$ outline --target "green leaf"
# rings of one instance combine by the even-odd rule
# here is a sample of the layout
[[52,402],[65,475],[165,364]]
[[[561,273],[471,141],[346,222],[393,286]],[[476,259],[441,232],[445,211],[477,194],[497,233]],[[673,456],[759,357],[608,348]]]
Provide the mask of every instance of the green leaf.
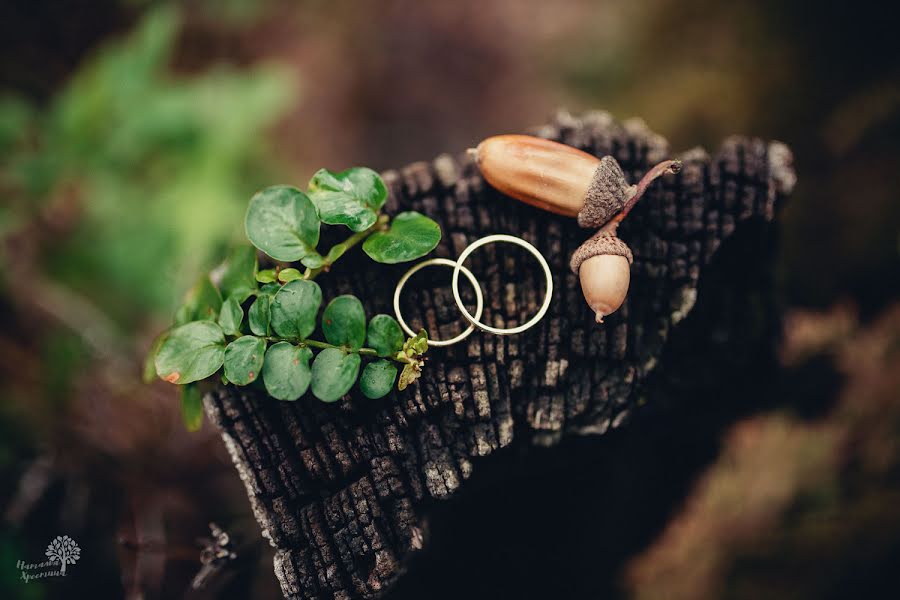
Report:
[[248,385],[258,378],[263,366],[266,347],[266,340],[250,335],[240,337],[233,341],[225,348],[224,361],[225,376],[231,382],[239,386]]
[[266,284],[260,288],[257,298],[251,306],[248,312],[248,321],[251,331],[258,336],[268,336],[270,332],[271,300],[280,288],[279,284]]
[[324,257],[317,253],[308,255],[301,260],[301,264],[309,268],[313,269],[318,268],[324,265]]
[[251,331],[255,334],[261,336],[265,336],[269,335],[271,304],[271,295],[260,294],[249,308],[248,315],[248,321]]
[[358,200],[346,194],[340,192],[322,191],[312,195],[316,205],[321,221],[331,225],[345,225],[355,232],[361,232],[372,226],[377,221],[377,213]]
[[276,269],[266,269],[258,272],[255,277],[256,281],[264,284],[269,283],[274,283],[276,280]]
[[326,348],[319,353],[313,362],[311,372],[311,384],[313,395],[325,402],[333,402],[338,400],[348,392],[356,381],[360,366],[361,359],[359,355],[355,353],[346,354],[338,348]]
[[231,296],[240,296],[244,299],[257,288],[256,278],[258,266],[255,249],[247,244],[233,249],[223,265],[223,269],[220,286],[222,297],[227,298]]
[[299,270],[295,268],[287,268],[282,270],[278,274],[278,278],[280,282],[287,283],[302,278],[303,274]]
[[332,264],[340,258],[348,249],[347,245],[343,243],[338,243],[333,246],[328,252],[326,257],[326,261],[330,264]]
[[379,356],[384,357],[391,356],[402,349],[405,337],[399,323],[392,317],[386,314],[380,314],[373,317],[368,324],[367,339],[367,345],[377,351]]
[[374,399],[380,398],[388,394],[392,388],[397,375],[397,368],[392,362],[382,359],[370,363],[364,368],[360,379],[360,388],[362,392],[367,398]]
[[413,337],[407,339],[403,345],[403,350],[408,354],[412,356],[424,354],[428,348],[428,336],[426,330],[420,328],[420,331]]
[[145,358],[142,371],[142,379],[143,383],[148,384],[152,383],[158,376],[155,363],[156,356],[160,348],[167,338],[169,334],[168,329],[158,335],[154,340]]
[[203,421],[203,417],[202,394],[197,384],[188,384],[181,387],[181,406],[183,423],[189,432],[193,432],[197,431],[201,428]]
[[217,324],[207,321],[196,321],[173,329],[161,346],[157,354],[155,363],[157,372],[161,378],[171,383],[184,384],[203,379],[215,373],[223,365],[225,350],[225,342],[222,330]]
[[265,386],[269,395],[278,400],[293,401],[302,396],[308,389],[311,379],[310,361],[312,357],[312,351],[307,347],[299,347],[287,342],[279,342],[269,347],[266,353],[262,373]]
[[286,338],[306,338],[315,330],[317,314],[322,300],[321,288],[314,281],[304,280],[297,280],[286,284],[276,293],[272,301],[271,312],[271,327],[280,336]]
[[188,293],[183,304],[176,313],[175,320],[175,325],[182,325],[194,321],[206,320],[215,321],[222,304],[222,298],[219,292],[212,283],[208,275],[202,277]]
[[362,167],[355,167],[336,174],[322,168],[314,175],[309,184],[310,195],[317,209],[322,222],[329,224],[344,224],[357,233],[373,226],[377,218],[377,213],[385,203],[387,196],[387,189],[381,177],[373,170]]
[[238,333],[244,316],[241,304],[240,296],[232,296],[228,297],[223,304],[219,316],[218,323],[225,334],[234,335]]
[[428,336],[426,330],[421,329],[412,340],[411,343],[411,348],[418,354],[423,354],[427,351],[428,347]]
[[421,373],[420,366],[416,363],[407,363],[404,367],[400,375],[398,385],[398,390],[402,391],[418,379]]
[[363,245],[363,250],[376,262],[391,264],[410,261],[425,255],[435,248],[441,238],[441,230],[439,225],[429,218],[416,212],[403,212],[393,218],[388,231],[374,233],[367,238]]
[[319,239],[319,219],[316,208],[308,197],[296,188],[281,185],[267,188],[259,192],[251,199],[245,218],[245,228],[247,236],[251,243],[274,259],[287,262],[299,260],[314,252]]
[[387,198],[387,188],[382,179],[377,172],[365,167],[354,167],[338,173],[331,172],[326,169],[320,169],[311,179],[309,185],[309,191],[314,194],[324,191],[340,192],[355,198],[373,210],[377,211],[383,206]]
[[350,295],[343,295],[335,298],[328,304],[322,315],[322,331],[327,341],[332,344],[340,346],[348,346],[354,350],[361,348],[365,342],[366,332],[366,323],[364,307],[357,297]]

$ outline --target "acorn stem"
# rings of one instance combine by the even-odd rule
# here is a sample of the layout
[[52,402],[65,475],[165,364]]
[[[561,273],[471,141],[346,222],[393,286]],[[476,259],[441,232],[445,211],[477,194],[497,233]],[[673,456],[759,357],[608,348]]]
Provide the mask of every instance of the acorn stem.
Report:
[[643,195],[652,182],[661,176],[667,173],[677,174],[681,170],[683,163],[679,160],[666,160],[656,165],[649,170],[638,183],[635,187],[635,194],[627,201],[619,215],[617,217],[619,220],[624,219],[637,202]]
[[605,234],[616,235],[617,229],[620,224],[640,199],[646,190],[654,180],[666,173],[670,173],[674,174],[680,172],[683,165],[682,161],[678,160],[666,160],[656,165],[648,171],[640,181],[633,187],[635,191],[618,214],[607,222],[598,232],[598,234]]

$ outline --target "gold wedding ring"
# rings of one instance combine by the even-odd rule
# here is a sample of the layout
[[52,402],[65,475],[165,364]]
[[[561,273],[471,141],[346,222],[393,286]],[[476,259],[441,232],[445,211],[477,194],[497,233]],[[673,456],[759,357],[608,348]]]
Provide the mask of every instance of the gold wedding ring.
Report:
[[[398,322],[406,333],[413,337],[415,333],[404,320],[400,310],[400,296],[403,288],[412,275],[427,266],[447,266],[453,268],[452,285],[454,299],[461,313],[470,324],[462,333],[448,340],[434,340],[429,338],[428,343],[432,346],[449,346],[464,340],[477,328],[496,335],[509,335],[521,333],[533,327],[546,315],[552,299],[553,287],[552,274],[549,265],[543,256],[533,245],[521,238],[505,234],[495,234],[481,238],[465,248],[459,258],[455,261],[443,258],[428,259],[415,265],[405,273],[398,283],[394,293],[393,303]],[[480,321],[484,307],[483,293],[477,279],[469,269],[464,266],[465,262],[474,251],[490,243],[508,243],[524,248],[536,258],[541,266],[546,279],[546,288],[544,300],[537,314],[522,325],[509,328],[499,328],[490,326]],[[459,288],[459,274],[464,274],[474,288],[476,296],[476,310],[473,316],[463,303]]]
[[[445,266],[458,268],[458,264],[454,261],[444,258],[433,258],[421,262],[415,265],[405,273],[396,286],[393,298],[393,307],[399,323],[404,332],[410,336],[415,336],[416,332],[411,329],[402,316],[400,306],[400,297],[403,288],[412,275],[424,268],[431,266]],[[455,337],[445,340],[432,339],[429,333],[428,345],[436,347],[443,347],[453,345],[467,338],[475,330],[475,325],[470,324],[468,328]],[[462,267],[461,269],[474,288],[476,296],[476,315],[481,316],[484,307],[482,291],[478,281],[469,269]]]
[[[453,294],[458,307],[466,319],[473,325],[484,331],[498,335],[509,335],[521,333],[535,326],[545,315],[549,308],[552,296],[553,286],[552,276],[549,265],[543,256],[533,245],[521,238],[515,236],[503,234],[493,234],[480,239],[468,246],[457,259],[452,281]],[[472,315],[462,303],[459,292],[459,274],[467,258],[477,249],[492,243],[508,243],[522,247],[535,256],[544,271],[546,282],[545,298],[537,314],[524,324],[510,328],[498,328],[487,325],[479,321],[480,315]]]

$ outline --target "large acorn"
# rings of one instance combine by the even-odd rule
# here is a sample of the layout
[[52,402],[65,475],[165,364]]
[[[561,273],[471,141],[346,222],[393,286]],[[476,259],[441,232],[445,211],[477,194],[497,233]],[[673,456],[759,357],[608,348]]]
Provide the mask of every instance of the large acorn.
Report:
[[629,185],[621,168],[615,159],[609,156],[599,158],[564,144],[526,135],[501,135],[485,139],[472,152],[482,174],[489,183],[504,194],[551,212],[577,218],[580,227],[600,229],[574,252],[570,264],[572,270],[579,275],[584,296],[598,323],[621,306],[627,294],[633,257],[631,250],[616,234],[617,227],[653,181],[664,173],[677,173],[681,167],[681,161],[668,160],[656,165],[635,185]]

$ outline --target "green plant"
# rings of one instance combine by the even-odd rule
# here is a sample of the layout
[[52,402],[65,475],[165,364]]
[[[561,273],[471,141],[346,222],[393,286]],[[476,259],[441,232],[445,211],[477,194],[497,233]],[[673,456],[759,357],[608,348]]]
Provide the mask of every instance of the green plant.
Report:
[[[198,273],[208,268],[232,239],[251,193],[288,170],[271,149],[267,133],[297,101],[299,88],[296,70],[277,63],[259,63],[242,68],[218,62],[188,76],[172,67],[184,18],[182,8],[172,3],[156,3],[148,9],[133,30],[97,48],[50,101],[40,105],[0,92],[0,188],[0,237],[25,236],[38,252],[30,264],[0,243],[0,283],[13,296],[16,268],[23,268],[32,282],[37,277],[87,300],[109,319],[123,346],[148,327],[158,328],[180,299],[173,291],[187,288]],[[80,322],[84,329],[99,330],[98,323]],[[52,307],[55,314],[65,313],[65,305]]]
[[[373,261],[389,264],[414,260],[430,252],[442,238],[439,224],[417,212],[403,212],[392,218],[380,212],[387,198],[387,188],[378,174],[368,168],[353,168],[336,174],[322,169],[312,177],[307,194],[291,186],[273,186],[260,191],[250,200],[245,219],[246,234],[251,243],[275,262],[275,267],[259,270],[256,250],[250,246],[236,247],[226,261],[196,284],[176,313],[174,327],[162,334],[152,348],[145,373],[182,386],[183,411],[188,428],[198,428],[202,417],[197,383],[222,372],[221,381],[241,386],[262,384],[270,397],[293,402],[308,391],[324,402],[338,401],[359,379],[360,391],[371,399],[383,397],[396,385],[402,391],[419,377],[428,345],[425,331],[406,339],[397,321],[388,315],[377,315],[367,322],[362,302],[352,294],[333,298],[318,317],[324,294],[314,278],[330,269],[346,253],[358,244]],[[318,250],[321,224],[347,227],[353,234],[321,254]],[[318,327],[325,340],[311,338]]]

